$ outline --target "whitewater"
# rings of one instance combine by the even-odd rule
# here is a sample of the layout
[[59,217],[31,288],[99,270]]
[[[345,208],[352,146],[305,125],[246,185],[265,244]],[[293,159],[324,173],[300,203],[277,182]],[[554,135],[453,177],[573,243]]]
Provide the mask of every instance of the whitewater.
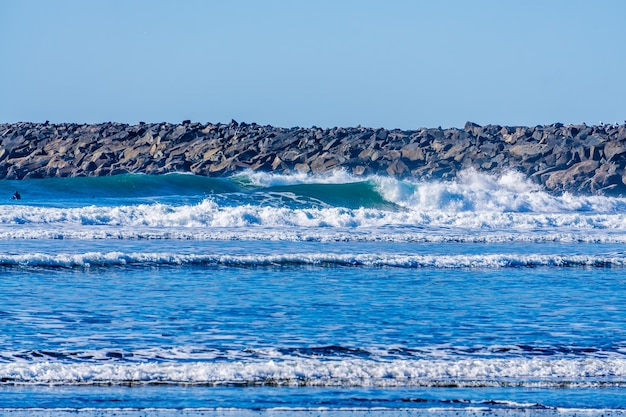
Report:
[[[180,174],[0,181],[0,413],[8,415],[173,415],[262,415],[280,413],[303,415],[476,415],[487,412],[497,415],[626,415],[626,251],[626,198],[590,195],[550,194],[514,171],[496,177],[467,170],[452,180],[415,180],[376,176],[364,178],[339,171],[323,175],[280,175],[250,171],[219,179]],[[17,189],[22,199],[10,199]]]

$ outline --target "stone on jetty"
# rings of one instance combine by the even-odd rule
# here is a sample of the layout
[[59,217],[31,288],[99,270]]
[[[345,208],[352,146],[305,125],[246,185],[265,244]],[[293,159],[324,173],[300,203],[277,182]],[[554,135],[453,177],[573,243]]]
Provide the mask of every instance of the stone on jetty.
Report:
[[224,124],[196,123],[186,120],[181,124],[159,123],[142,123],[131,125],[116,123],[88,124],[70,124],[28,123],[0,124],[0,178],[10,179],[79,176],[98,176],[128,173],[161,174],[171,172],[187,172],[207,176],[224,176],[246,169],[290,173],[322,173],[339,169],[361,176],[376,174],[418,179],[452,179],[460,170],[469,169],[496,174],[512,170],[521,172],[549,191],[562,192],[626,195],[626,125],[604,125],[598,126],[554,124],[536,127],[484,125],[468,122],[463,129],[424,128],[410,131],[363,128],[282,128],[234,122]]

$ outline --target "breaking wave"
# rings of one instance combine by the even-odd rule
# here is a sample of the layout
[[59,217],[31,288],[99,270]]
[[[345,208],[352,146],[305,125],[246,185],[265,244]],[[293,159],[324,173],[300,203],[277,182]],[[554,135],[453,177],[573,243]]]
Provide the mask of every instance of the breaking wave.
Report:
[[63,267],[68,268],[81,267],[140,266],[182,266],[203,265],[251,267],[264,267],[273,266],[288,267],[292,266],[343,267],[442,268],[509,268],[540,267],[626,267],[626,254],[602,255],[566,255],[522,254],[452,255],[352,254],[314,253],[234,255],[214,254],[144,253],[100,252],[89,252],[76,254],[67,253],[63,254],[32,253],[16,255],[8,254],[0,255],[0,265],[7,267],[25,266],[32,267]]
[[[0,237],[17,238],[10,226],[21,225],[20,232],[28,234],[30,229],[62,227],[69,237],[81,235],[75,231],[88,226],[129,227],[139,238],[146,228],[160,228],[162,235],[174,236],[194,227],[193,235],[204,236],[215,235],[216,229],[237,228],[244,234],[259,228],[280,228],[287,236],[293,228],[326,229],[320,236],[334,235],[338,229],[348,229],[350,233],[365,229],[395,227],[390,234],[405,240],[420,240],[420,229],[445,229],[453,235],[468,235],[463,230],[520,232],[553,231],[563,234],[590,231],[626,232],[626,199],[596,196],[550,195],[515,173],[495,177],[468,171],[452,181],[409,182],[385,177],[372,177],[365,180],[340,173],[327,176],[281,175],[254,173],[223,179],[203,178],[180,174],[159,176],[135,175],[105,178],[53,179],[64,183],[62,187],[51,180],[29,180],[19,186],[32,189],[32,197],[26,189],[21,200],[0,205]],[[75,196],[86,187],[96,196],[91,198]],[[7,192],[17,186],[11,182],[2,182]],[[621,243],[623,235],[609,238]]]
[[171,384],[222,385],[320,386],[365,387],[431,387],[442,386],[466,387],[513,386],[542,387],[619,386],[626,386],[626,359],[480,359],[475,358],[456,360],[415,360],[375,361],[364,359],[321,360],[307,359],[282,361],[234,362],[113,363],[95,364],[91,363],[25,362],[0,363],[0,384],[93,385]]

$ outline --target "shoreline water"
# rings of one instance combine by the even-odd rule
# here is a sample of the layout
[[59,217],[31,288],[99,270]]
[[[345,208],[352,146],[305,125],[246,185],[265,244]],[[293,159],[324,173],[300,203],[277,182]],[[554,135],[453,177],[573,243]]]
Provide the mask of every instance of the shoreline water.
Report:
[[313,410],[287,410],[283,409],[269,410],[185,410],[178,409],[166,410],[147,409],[143,410],[38,410],[34,409],[20,410],[0,410],[4,415],[14,417],[76,417],[101,417],[105,416],[128,417],[169,417],[173,416],[184,417],[253,417],[274,416],[321,417],[412,417],[417,416],[440,417],[483,417],[487,415],[493,417],[526,417],[533,415],[544,417],[621,417],[626,415],[626,411],[616,410],[590,410],[584,409],[568,410],[496,411],[489,409],[464,410],[460,409],[440,410],[419,409],[401,410],[382,410],[378,409],[356,410],[329,410],[325,409]]
[[363,177],[377,175],[424,180],[452,179],[465,170],[496,174],[511,171],[518,172],[548,191],[558,193],[565,191],[580,194],[626,195],[626,125],[602,125],[598,126],[554,124],[534,127],[482,126],[468,122],[463,129],[424,128],[410,131],[364,128],[283,128],[234,122],[227,124],[193,123],[187,120],[181,124],[157,123],[130,125],[118,123],[82,124],[18,123],[0,125],[0,179],[19,179],[82,176],[105,176],[129,173],[161,174],[175,172],[222,178],[246,170],[287,174],[316,174],[342,170],[352,175]]
[[321,417],[412,417],[417,416],[440,417],[527,417],[531,415],[543,417],[620,417],[626,415],[626,411],[616,410],[589,410],[585,409],[565,410],[539,410],[503,411],[479,408],[474,410],[453,409],[445,410],[437,409],[433,410],[425,409],[393,410],[370,409],[364,410],[330,410],[326,409],[310,410],[291,410],[287,409],[265,410],[247,410],[243,409],[233,410],[184,410],[179,409],[163,410],[148,409],[138,410],[120,410],[116,409],[104,410],[39,410],[35,409],[19,410],[0,410],[4,415],[14,417],[69,417],[73,416],[84,417],[101,417],[105,416],[128,417],[169,417],[173,416],[184,417],[253,417],[274,416]]

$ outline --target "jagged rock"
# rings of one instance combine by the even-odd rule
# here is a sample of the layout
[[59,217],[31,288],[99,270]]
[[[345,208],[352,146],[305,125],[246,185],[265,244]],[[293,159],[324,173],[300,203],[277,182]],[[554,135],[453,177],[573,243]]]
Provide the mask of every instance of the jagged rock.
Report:
[[295,170],[301,173],[307,173],[311,171],[311,170],[310,166],[306,163],[299,163],[294,166]]
[[626,156],[626,143],[619,141],[611,142],[605,144],[603,152],[605,157],[607,161],[616,161],[620,159],[624,159]]
[[618,166],[610,162],[602,165],[597,169],[595,171],[590,184],[591,191],[596,193],[617,194],[622,193],[626,187],[622,179],[622,176],[618,174]]
[[595,175],[595,171],[599,166],[599,162],[591,160],[579,162],[564,170],[553,172],[549,175],[545,185],[552,189],[562,191],[573,190],[582,191],[581,187]]
[[551,150],[545,145],[537,143],[530,143],[528,144],[517,144],[513,146],[509,149],[509,154],[516,157],[524,163],[530,164],[534,163],[542,157],[545,153]]
[[409,169],[405,163],[400,160],[394,160],[388,167],[386,170],[387,173],[392,176],[402,176],[409,172]]
[[[410,161],[424,161],[424,153],[420,145],[416,143],[412,143],[403,147],[401,152],[402,158],[408,159]],[[361,157],[361,154],[358,156]]]

